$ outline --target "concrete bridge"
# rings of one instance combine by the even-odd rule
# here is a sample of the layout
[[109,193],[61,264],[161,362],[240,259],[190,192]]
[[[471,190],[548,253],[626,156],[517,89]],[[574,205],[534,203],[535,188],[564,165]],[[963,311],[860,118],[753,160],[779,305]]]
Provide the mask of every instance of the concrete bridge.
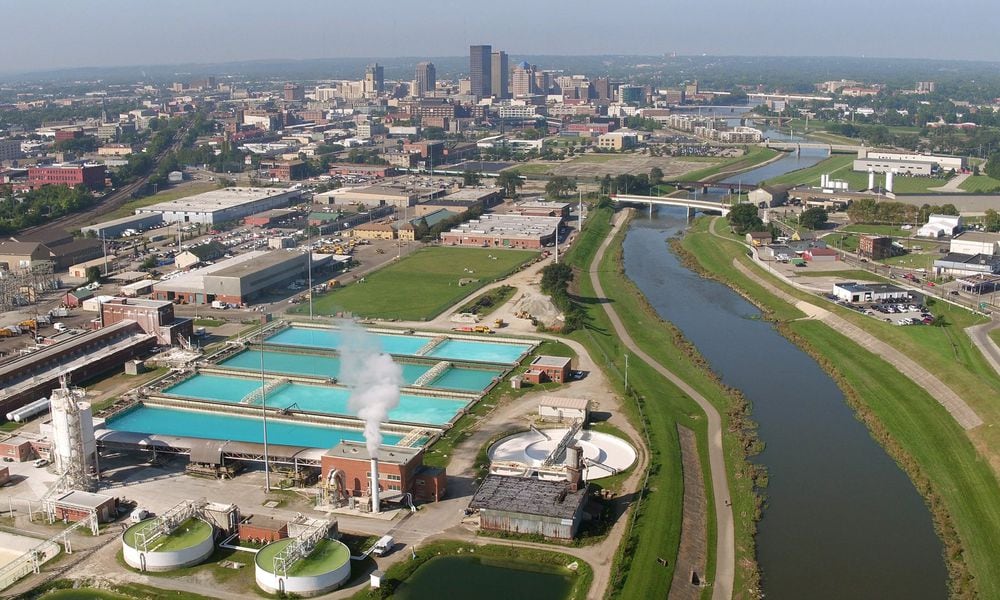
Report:
[[640,195],[618,194],[613,194],[609,197],[614,201],[620,203],[639,203],[653,205],[675,206],[687,208],[690,216],[697,211],[703,211],[718,212],[723,216],[727,216],[732,206],[717,202],[668,196],[662,197]]
[[858,152],[864,146],[858,145],[832,144],[817,142],[789,142],[766,140],[759,145],[778,150],[793,151],[797,152],[804,148],[817,149],[826,150],[831,153],[837,152],[844,153]]

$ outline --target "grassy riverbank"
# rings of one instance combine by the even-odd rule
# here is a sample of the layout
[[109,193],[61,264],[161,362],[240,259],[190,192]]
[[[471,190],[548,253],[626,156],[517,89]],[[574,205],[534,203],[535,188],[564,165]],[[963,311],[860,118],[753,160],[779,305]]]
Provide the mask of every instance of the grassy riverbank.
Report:
[[[707,218],[697,223],[682,244],[703,269],[746,294],[771,314],[785,334],[815,357],[829,371],[870,430],[909,475],[929,503],[938,533],[944,541],[954,597],[1000,598],[1000,564],[995,559],[995,540],[1000,534],[1000,486],[987,461],[976,451],[993,429],[985,425],[967,434],[933,398],[890,365],[818,321],[791,321],[802,314],[746,277],[732,266],[733,257],[743,257],[744,247],[721,240],[709,234]],[[967,347],[970,340],[954,325],[964,325],[972,317],[952,307],[934,307],[946,311],[956,324],[946,328],[917,328],[919,332],[897,331],[825,304],[824,308],[832,309],[905,352],[941,378],[970,403],[991,402],[998,396],[991,391],[996,373],[987,373],[981,355]],[[810,302],[821,304],[819,299],[800,292],[763,273],[771,282]],[[980,393],[970,397],[971,387],[979,378]]]
[[[650,456],[649,478],[630,532],[616,556],[611,598],[666,597],[679,544],[682,494],[679,445],[676,424],[687,426],[699,434],[699,449],[705,481],[710,483],[704,415],[696,404],[644,363],[634,358],[629,365],[629,387],[638,399],[638,404],[625,404],[630,417],[640,430],[644,419],[649,438]],[[712,401],[723,415],[725,431],[738,431],[742,436],[726,435],[724,440],[736,525],[736,597],[750,597],[748,591],[757,586],[753,543],[754,517],[760,512],[752,488],[753,474],[743,456],[746,437],[754,431],[745,417],[743,399],[727,390],[708,372],[696,350],[682,338],[677,330],[660,319],[621,270],[621,246],[624,230],[613,241],[600,266],[600,279],[635,342]],[[586,272],[600,244],[610,230],[610,210],[594,210],[584,232],[566,260],[578,269],[573,289],[587,310],[587,327],[571,336],[586,346],[596,362],[601,363],[611,382],[622,390],[625,352],[594,292]],[[709,529],[708,581],[714,572],[714,521]],[[714,513],[711,490],[706,490],[710,518]],[[660,557],[668,559],[666,567],[656,562]]]

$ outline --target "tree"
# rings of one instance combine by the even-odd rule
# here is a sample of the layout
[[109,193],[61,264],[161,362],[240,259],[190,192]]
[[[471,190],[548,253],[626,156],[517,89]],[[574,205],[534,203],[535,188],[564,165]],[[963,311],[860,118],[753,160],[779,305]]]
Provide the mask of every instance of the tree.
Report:
[[984,224],[986,231],[991,232],[1000,232],[1000,213],[993,209],[986,209]]
[[649,177],[649,182],[651,186],[657,186],[661,184],[663,180],[664,174],[662,170],[658,167],[654,167],[650,170]]
[[88,283],[99,282],[101,279],[101,272],[99,268],[95,266],[92,266],[87,268],[85,273]]
[[475,186],[479,185],[480,181],[480,174],[474,171],[470,170],[466,170],[463,174],[463,185],[468,187],[471,186]]
[[556,198],[560,198],[572,191],[576,191],[576,185],[575,181],[565,176],[554,176],[546,184],[545,191],[548,196]]
[[728,214],[728,221],[737,233],[741,235],[751,231],[755,231],[759,230],[763,227],[763,223],[758,214],[758,210],[755,205],[747,203],[743,203],[735,206]]
[[799,224],[809,229],[820,229],[828,220],[828,215],[826,209],[819,207],[811,207],[802,212],[799,218]]
[[1000,152],[991,154],[984,168],[985,174],[994,179],[1000,179]]
[[504,191],[506,197],[511,198],[515,196],[519,188],[523,187],[524,183],[516,171],[507,170],[500,173],[497,179],[497,183]]

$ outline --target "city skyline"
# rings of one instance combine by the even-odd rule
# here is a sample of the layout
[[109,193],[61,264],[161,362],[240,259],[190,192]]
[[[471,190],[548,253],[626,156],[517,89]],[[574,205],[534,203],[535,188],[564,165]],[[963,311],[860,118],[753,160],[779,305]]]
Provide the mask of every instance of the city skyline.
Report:
[[[729,0],[719,0],[712,12],[726,16],[722,29],[738,27],[761,35],[718,35],[710,28],[676,25],[694,25],[705,6],[686,0],[665,4],[646,1],[633,2],[620,19],[607,19],[600,3],[584,0],[569,17],[557,7],[512,0],[510,12],[531,9],[534,22],[554,25],[546,28],[528,27],[522,22],[484,22],[463,6],[447,0],[433,1],[421,6],[396,6],[380,0],[370,4],[371,13],[389,15],[371,27],[353,27],[334,6],[312,0],[301,1],[297,7],[311,18],[293,21],[294,27],[277,27],[265,2],[250,0],[235,11],[228,3],[208,4],[177,0],[170,11],[159,11],[118,0],[101,0],[84,4],[54,2],[12,3],[5,12],[9,23],[20,24],[7,30],[8,43],[18,57],[0,70],[7,73],[70,68],[227,62],[245,60],[369,57],[446,57],[463,55],[470,44],[488,43],[513,55],[659,55],[674,52],[685,55],[897,57],[1000,61],[1000,46],[993,40],[993,32],[1000,28],[1000,17],[987,0],[972,0],[963,6],[963,14],[976,14],[976,19],[935,19],[933,35],[927,35],[927,18],[937,7],[923,0],[903,5],[874,5],[856,0],[845,0],[827,15],[815,1],[784,7],[778,12]],[[113,36],[94,35],[94,31],[115,31]],[[146,19],[156,27],[135,27]],[[601,35],[583,35],[599,29]],[[61,18],[50,19],[56,9]]]

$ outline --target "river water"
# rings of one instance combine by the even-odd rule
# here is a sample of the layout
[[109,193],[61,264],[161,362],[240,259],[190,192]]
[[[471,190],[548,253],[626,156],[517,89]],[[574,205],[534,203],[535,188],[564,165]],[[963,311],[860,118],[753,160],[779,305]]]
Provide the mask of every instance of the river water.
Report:
[[[649,217],[641,210],[628,231],[624,244],[625,273],[637,284],[657,312],[682,330],[727,385],[740,389],[750,401],[766,449],[754,459],[767,467],[770,481],[765,491],[767,505],[758,528],[757,553],[767,599],[922,599],[947,597],[947,577],[940,541],[935,535],[929,511],[910,481],[854,416],[839,388],[811,357],[780,335],[771,324],[760,319],[760,311],[726,286],[703,278],[683,266],[664,241],[686,227],[685,210],[662,207]],[[814,160],[810,157],[789,157],[757,170],[768,173],[744,173],[742,181],[750,183],[779,173],[773,168],[789,158]]]

